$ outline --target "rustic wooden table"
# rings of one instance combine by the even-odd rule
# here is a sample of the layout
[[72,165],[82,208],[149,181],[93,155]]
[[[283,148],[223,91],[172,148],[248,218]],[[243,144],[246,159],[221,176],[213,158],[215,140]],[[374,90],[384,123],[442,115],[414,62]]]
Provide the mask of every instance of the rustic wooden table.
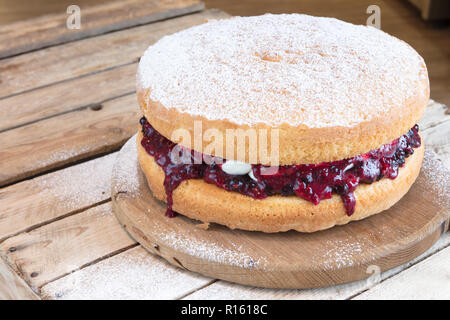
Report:
[[[149,254],[125,233],[111,211],[110,186],[111,170],[118,150],[138,129],[139,112],[134,91],[136,65],[147,46],[165,35],[211,19],[220,19],[229,15],[217,10],[204,10],[204,5],[196,0],[162,0],[157,3],[140,0],[124,0],[83,10],[81,30],[66,29],[66,15],[56,14],[2,26],[0,37],[0,252],[0,299],[86,299],[109,298],[186,299],[238,298],[243,299],[304,299],[313,298],[346,299],[395,298],[450,298],[450,232],[445,233],[433,247],[410,263],[371,277],[367,280],[326,288],[307,290],[277,290],[246,287],[204,277],[169,265],[161,259]],[[447,106],[432,101],[420,126],[428,148],[434,150],[445,165],[450,168],[450,116]]]

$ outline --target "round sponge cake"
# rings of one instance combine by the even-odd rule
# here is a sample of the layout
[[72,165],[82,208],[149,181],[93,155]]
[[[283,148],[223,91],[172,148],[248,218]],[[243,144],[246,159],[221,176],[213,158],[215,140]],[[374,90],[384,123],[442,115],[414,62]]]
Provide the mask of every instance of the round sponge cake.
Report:
[[[409,130],[422,116],[429,97],[429,84],[425,62],[408,44],[373,27],[359,26],[330,18],[321,18],[298,14],[280,15],[266,15],[254,17],[240,17],[210,22],[164,37],[148,49],[140,60],[137,77],[137,88],[139,103],[145,116],[155,129],[167,138],[201,152],[208,142],[196,145],[172,139],[175,130],[184,129],[194,135],[194,122],[200,119],[202,133],[211,128],[225,135],[227,129],[257,129],[256,134],[267,133],[269,153],[272,144],[270,131],[276,129],[279,133],[279,164],[318,163],[343,159],[368,152],[394,140]],[[211,154],[224,157],[226,150],[213,150]],[[259,163],[258,159],[254,160],[246,154],[246,162]]]
[[[429,98],[429,81],[425,63],[418,53],[406,43],[373,27],[359,26],[330,18],[321,18],[298,14],[280,15],[267,15],[253,17],[241,17],[209,22],[165,37],[149,47],[140,61],[137,76],[137,93],[140,106],[148,123],[164,138],[199,152],[231,160],[226,156],[229,149],[241,152],[239,160],[255,164],[268,164],[259,158],[263,147],[269,155],[276,146],[279,165],[318,164],[352,158],[387,145],[408,132],[422,117]],[[423,144],[409,156],[395,179],[383,178],[370,184],[361,183],[355,188],[356,210],[349,215],[340,196],[335,194],[316,205],[297,196],[271,195],[261,200],[220,188],[201,179],[185,180],[172,192],[173,210],[194,219],[222,224],[232,228],[270,232],[293,230],[304,232],[313,232],[364,218],[390,208],[409,190],[419,173],[424,151]],[[142,133],[138,137],[138,158],[149,185],[156,198],[167,201],[164,185],[165,172],[141,145]],[[225,139],[228,129],[250,130],[256,135],[257,150],[238,146],[239,141]],[[198,134],[207,135],[209,129],[221,135],[225,144],[219,148],[204,150],[211,143],[207,138],[194,141]],[[177,133],[180,129],[189,134],[194,140],[180,140]]]

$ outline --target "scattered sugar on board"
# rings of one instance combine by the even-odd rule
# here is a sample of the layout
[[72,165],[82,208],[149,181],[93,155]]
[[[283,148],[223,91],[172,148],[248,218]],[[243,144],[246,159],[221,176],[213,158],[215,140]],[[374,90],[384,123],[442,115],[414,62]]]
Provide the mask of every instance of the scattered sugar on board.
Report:
[[60,279],[45,285],[41,290],[42,296],[47,299],[174,299],[206,284],[210,279],[193,273],[184,271],[171,266],[160,258],[149,255],[143,248],[137,247],[93,265],[74,272]]
[[373,27],[355,25],[334,19],[297,14],[267,15],[252,17],[238,17],[205,23],[164,37],[148,48],[140,61],[137,80],[138,88],[151,88],[148,99],[162,103],[165,107],[212,120],[228,120],[234,123],[252,125],[263,123],[273,126],[285,123],[296,126],[319,127],[342,126],[351,127],[384,113],[387,108],[401,107],[412,97],[425,98],[428,79],[423,59],[408,44]]
[[126,191],[131,196],[139,196],[139,172],[137,155],[136,134],[128,140],[128,141],[122,148],[120,152],[115,166],[113,170],[113,180],[115,181],[114,190],[116,193],[122,191]]
[[79,209],[84,206],[90,205],[109,198],[111,186],[111,176],[112,170],[117,154],[115,153],[61,170],[32,180],[34,187],[42,190],[40,194],[44,198],[53,197],[57,200],[58,204],[63,205],[67,208]]
[[354,257],[359,257],[362,252],[361,245],[359,242],[343,240],[336,240],[332,241],[328,240],[326,242],[326,246],[330,248],[323,256],[326,260],[324,263],[325,266],[332,265],[338,268],[349,267],[354,266]]
[[213,262],[245,268],[253,268],[257,267],[263,269],[267,267],[267,262],[265,258],[260,258],[256,259],[245,253],[243,247],[232,243],[233,249],[224,247],[214,242],[214,240],[210,241],[199,241],[192,237],[186,238],[184,235],[174,232],[163,234],[158,234],[157,237],[166,245],[177,251],[180,251],[193,256]]
[[436,189],[434,193],[442,204],[450,209],[450,169],[443,164],[438,158],[435,152],[430,150],[426,149],[422,165],[422,171],[426,178],[430,183],[431,187]]

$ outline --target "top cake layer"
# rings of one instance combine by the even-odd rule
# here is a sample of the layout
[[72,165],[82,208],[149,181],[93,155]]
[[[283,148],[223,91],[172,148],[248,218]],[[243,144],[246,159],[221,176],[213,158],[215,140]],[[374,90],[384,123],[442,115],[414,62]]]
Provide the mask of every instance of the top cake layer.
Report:
[[[213,21],[164,37],[146,51],[140,62],[137,77],[139,98],[146,117],[158,131],[169,138],[173,130],[180,128],[191,130],[195,119],[204,120],[203,130],[213,127],[220,130],[228,128],[280,128],[280,160],[282,164],[307,163],[336,160],[366,152],[389,142],[403,134],[419,120],[428,99],[429,89],[427,72],[423,59],[407,44],[373,27],[358,26],[330,18],[323,18],[297,14],[281,15],[266,15],[253,17],[237,17],[225,20]],[[314,150],[332,144],[334,151]],[[349,144],[350,140],[365,138],[365,142]],[[146,110],[152,110],[153,115],[147,114]]]

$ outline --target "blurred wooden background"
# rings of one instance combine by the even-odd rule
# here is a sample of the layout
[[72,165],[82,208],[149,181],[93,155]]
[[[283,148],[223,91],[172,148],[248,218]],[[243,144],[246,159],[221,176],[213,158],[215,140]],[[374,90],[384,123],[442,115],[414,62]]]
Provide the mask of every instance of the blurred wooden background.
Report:
[[[450,106],[450,21],[425,22],[420,17],[420,12],[407,0],[319,0],[204,0],[207,8],[218,8],[227,12],[232,15],[256,15],[268,12],[277,13],[290,13],[294,12],[303,13],[319,16],[330,16],[357,24],[365,24],[367,19],[366,8],[373,4],[379,5],[381,9],[381,29],[407,42],[412,46],[424,57],[429,71],[431,84],[431,98]],[[25,19],[49,13],[65,11],[70,4],[78,4],[81,9],[85,6],[107,2],[107,0],[0,0],[0,33],[2,24]]]

